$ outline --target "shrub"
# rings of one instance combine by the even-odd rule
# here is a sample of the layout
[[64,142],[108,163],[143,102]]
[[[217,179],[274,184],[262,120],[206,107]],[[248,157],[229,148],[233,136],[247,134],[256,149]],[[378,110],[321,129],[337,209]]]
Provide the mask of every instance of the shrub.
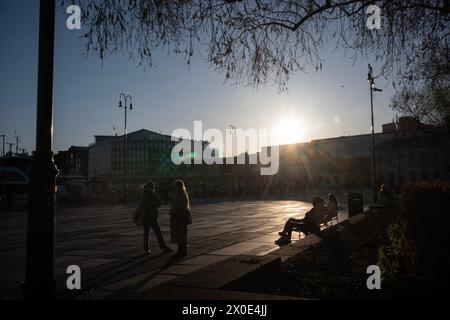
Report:
[[387,233],[387,239],[388,243],[384,246],[379,249],[378,254],[378,266],[381,267],[383,280],[394,280],[404,276],[407,274],[407,258],[405,254],[405,242],[400,232],[400,227],[399,223],[395,223],[388,226]]
[[409,271],[418,277],[442,279],[449,277],[450,257],[450,182],[434,181],[409,184],[402,193],[400,206],[400,232],[405,242],[405,251],[408,261]]

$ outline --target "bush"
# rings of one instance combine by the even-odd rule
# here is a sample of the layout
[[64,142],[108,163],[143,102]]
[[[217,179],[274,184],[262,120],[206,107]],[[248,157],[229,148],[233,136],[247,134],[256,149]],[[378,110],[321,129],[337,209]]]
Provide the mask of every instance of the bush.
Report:
[[387,239],[388,243],[384,246],[379,249],[378,254],[378,266],[381,267],[383,280],[395,280],[408,274],[408,270],[408,260],[405,254],[405,242],[400,231],[400,223],[396,223],[388,226],[387,233]]
[[450,183],[439,181],[415,183],[409,185],[402,193],[400,207],[400,233],[405,242],[405,254],[408,260],[408,265],[409,271],[417,277],[429,279],[433,278],[439,281],[449,277],[450,261]]

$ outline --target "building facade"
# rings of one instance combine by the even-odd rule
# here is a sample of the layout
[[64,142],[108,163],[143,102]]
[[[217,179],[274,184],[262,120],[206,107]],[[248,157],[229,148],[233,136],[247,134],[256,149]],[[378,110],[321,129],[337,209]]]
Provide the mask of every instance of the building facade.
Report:
[[[371,170],[372,134],[363,135],[347,136],[324,139],[312,140],[311,142],[280,146],[280,168],[278,174],[272,177],[259,180],[264,184],[271,184],[267,188],[272,189],[279,194],[300,190],[319,188],[339,189],[364,188],[371,187]],[[421,181],[435,179],[450,180],[450,155],[449,134],[444,132],[442,128],[435,128],[421,123],[410,117],[402,117],[396,122],[383,125],[383,131],[375,134],[376,180],[378,185],[384,183],[397,189],[412,181]]]
[[436,179],[450,181],[450,139],[447,133],[431,132],[424,135],[418,135],[413,132],[411,133],[399,132],[395,138],[378,146],[379,153],[377,157],[378,181],[394,188],[401,188],[410,182],[421,181],[426,181]]
[[[151,179],[157,181],[161,187],[168,187],[172,183],[174,179],[186,179],[195,180],[199,177],[208,177],[214,168],[204,165],[190,165],[188,164],[176,165],[172,162],[171,154],[174,147],[179,141],[173,141],[171,136],[158,133],[143,129],[127,134],[127,142],[126,169],[125,166],[125,139],[124,135],[118,136],[95,136],[95,142],[89,146],[89,181],[104,185],[108,189],[112,189],[121,190],[125,183],[132,189],[140,188],[139,186]],[[209,143],[203,142],[198,142],[202,144],[202,149],[206,148]],[[193,147],[194,141],[191,141]]]
[[71,146],[68,150],[64,151],[60,151],[54,156],[54,160],[60,175],[65,176],[81,176],[86,178],[88,177],[89,159],[89,151],[88,147],[82,146]]

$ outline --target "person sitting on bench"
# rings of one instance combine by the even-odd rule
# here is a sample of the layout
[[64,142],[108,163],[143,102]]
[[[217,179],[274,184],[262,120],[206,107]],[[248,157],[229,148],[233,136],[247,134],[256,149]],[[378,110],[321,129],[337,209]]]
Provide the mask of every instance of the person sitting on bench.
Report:
[[293,230],[298,230],[296,231],[302,232],[306,235],[312,233],[320,233],[320,226],[326,213],[326,209],[324,205],[324,201],[321,197],[317,197],[313,199],[313,208],[305,214],[304,219],[296,219],[290,218],[286,223],[283,230],[279,234],[281,237],[275,243],[279,245],[287,244],[291,242],[291,235]]

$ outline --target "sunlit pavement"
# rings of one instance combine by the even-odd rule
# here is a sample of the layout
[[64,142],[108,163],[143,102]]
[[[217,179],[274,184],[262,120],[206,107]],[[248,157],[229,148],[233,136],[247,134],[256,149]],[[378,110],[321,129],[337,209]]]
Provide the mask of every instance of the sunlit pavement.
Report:
[[[273,201],[261,201],[225,202],[192,205],[193,224],[189,227],[188,240],[188,257],[173,264],[169,254],[161,254],[154,235],[150,235],[152,256],[143,256],[142,231],[132,223],[133,208],[121,206],[97,206],[61,209],[57,210],[55,254],[55,271],[58,282],[58,298],[79,298],[84,299],[105,297],[116,291],[128,293],[140,292],[164,282],[237,254],[264,255],[278,248],[274,243],[286,219],[293,217],[302,217],[311,205],[305,202],[287,200]],[[21,297],[20,286],[24,279],[25,265],[25,243],[26,215],[24,211],[1,215],[0,236],[0,299],[17,299]],[[69,265],[77,265],[81,267],[82,277],[82,289],[90,289],[79,292],[69,291],[64,287],[67,278],[66,270]],[[168,207],[164,205],[160,211],[160,225],[166,241],[170,243]],[[340,219],[346,219],[347,215],[343,212]],[[169,244],[175,250],[177,245]]]

